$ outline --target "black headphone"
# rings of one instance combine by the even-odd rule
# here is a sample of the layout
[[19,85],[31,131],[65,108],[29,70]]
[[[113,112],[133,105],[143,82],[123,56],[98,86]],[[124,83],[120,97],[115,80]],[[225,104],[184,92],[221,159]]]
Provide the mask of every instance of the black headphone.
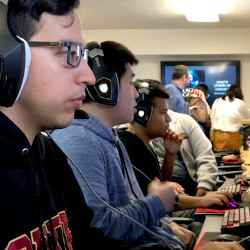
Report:
[[[26,57],[30,47],[25,47],[25,42],[21,39],[12,35],[8,27],[7,20],[7,11],[8,9],[6,5],[0,2],[0,42],[0,103],[1,106],[9,107],[13,105],[13,104],[19,96],[23,85],[26,80],[28,66],[30,61],[29,60],[25,61]],[[29,58],[30,60],[30,53]]]
[[153,108],[152,104],[148,96],[149,94],[149,83],[147,82],[142,82],[144,81],[140,82],[138,87],[137,88],[137,89],[139,93],[139,97],[137,100],[137,111],[134,116],[134,121],[143,126],[146,127],[150,120],[152,116]]
[[101,46],[98,42],[92,41],[94,42],[87,43],[86,47],[89,51],[88,63],[94,74],[96,79],[96,83],[94,85],[90,85],[86,86],[86,100],[90,100],[106,105],[114,106],[117,102],[119,91],[119,82],[118,78],[117,73],[109,69],[105,63],[103,50]]

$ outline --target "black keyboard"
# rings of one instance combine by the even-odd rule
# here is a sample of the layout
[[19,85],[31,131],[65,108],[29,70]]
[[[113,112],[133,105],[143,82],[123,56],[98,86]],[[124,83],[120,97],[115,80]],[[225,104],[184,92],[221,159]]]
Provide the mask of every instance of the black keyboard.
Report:
[[235,174],[234,181],[236,184],[238,181],[243,179],[243,174],[237,174],[236,176]]
[[249,235],[250,225],[250,211],[248,206],[240,208],[226,210],[223,219],[221,227],[221,233],[224,234],[231,234],[236,235],[241,237],[245,237]]
[[234,184],[242,184],[240,185],[249,187],[250,185],[249,186],[250,182],[249,182],[250,180],[248,178],[244,178],[243,175],[244,174],[237,174],[239,175],[235,175],[234,180]]
[[235,201],[240,202],[242,201],[241,197],[242,191],[245,191],[245,189],[242,185],[241,187],[241,184],[236,184],[232,185],[223,187],[220,187],[219,190],[227,190],[233,194],[233,197]]

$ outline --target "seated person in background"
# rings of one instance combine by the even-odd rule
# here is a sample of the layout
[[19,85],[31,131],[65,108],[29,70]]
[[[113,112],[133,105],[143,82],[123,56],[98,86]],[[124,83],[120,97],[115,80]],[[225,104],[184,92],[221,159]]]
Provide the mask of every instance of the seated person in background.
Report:
[[201,125],[207,121],[207,102],[206,102],[204,93],[200,90],[198,89],[188,88],[184,91],[183,95],[185,99],[189,104],[190,108],[190,114],[198,123],[204,133],[205,133],[205,130],[203,126]]
[[[205,134],[209,140],[210,138],[211,121],[210,117],[211,109],[207,101],[206,102],[207,108],[207,118],[205,123],[201,123],[201,124],[204,128],[205,132]],[[209,90],[208,86],[205,84],[198,84],[195,88],[195,89],[199,89],[200,90],[204,93],[205,97],[206,100],[210,97]]]
[[[102,229],[105,235],[124,240],[129,243],[141,246],[167,245],[172,249],[182,249],[192,244],[195,239],[195,233],[179,226],[168,217],[165,213],[173,210],[177,195],[172,185],[168,183],[162,183],[158,180],[153,180],[148,186],[148,195],[144,196],[134,174],[133,169],[126,151],[113,129],[114,126],[132,121],[136,110],[136,100],[139,95],[132,82],[134,75],[132,68],[138,61],[131,51],[121,44],[111,41],[107,41],[94,45],[87,45],[93,58],[93,69],[97,79],[96,85],[103,88],[89,88],[87,93],[89,93],[81,108],[88,113],[90,119],[76,119],[68,128],[54,131],[50,134],[70,159],[71,166],[79,182],[87,203],[94,212],[94,219],[90,222],[92,226]],[[112,97],[115,97],[110,105],[110,99],[100,94],[106,83],[112,78],[111,85]],[[105,79],[97,75],[99,71],[95,71],[99,65],[95,62],[100,62],[104,74],[106,69]],[[82,175],[86,176],[91,188],[87,185]],[[82,173],[81,175],[76,168]]]
[[[202,131],[196,121],[188,115],[175,112],[168,110],[168,113],[171,118],[171,128],[178,133],[183,134],[183,140],[179,152],[177,153],[174,165],[172,181],[179,183],[185,189],[185,193],[191,195],[201,196],[205,195],[207,190],[211,191],[215,189],[217,180],[217,174],[218,172],[216,160],[212,148],[212,144]],[[159,137],[152,140],[153,146],[158,158],[159,162],[163,162],[165,151],[162,138]]]
[[[208,86],[205,84],[198,84],[195,88],[195,89],[199,89],[200,90],[204,93],[206,101],[210,96],[209,91],[209,90]],[[211,112],[209,104],[206,102],[207,106],[208,113],[210,116],[210,112]]]
[[[119,131],[119,136],[125,147],[129,155],[132,164],[135,166],[134,171],[144,194],[147,192],[147,186],[154,177],[156,177],[162,181],[166,180],[165,177],[170,178],[173,167],[174,161],[165,165],[166,155],[173,155],[169,160],[174,160],[175,154],[178,152],[180,144],[172,138],[173,134],[169,128],[169,123],[171,119],[167,112],[168,110],[167,104],[168,94],[161,83],[155,80],[149,79],[142,80],[136,80],[134,84],[142,96],[138,99],[137,113],[127,129],[123,129]],[[223,195],[229,193],[213,192],[205,197],[195,197],[179,195],[179,202],[182,206],[179,208],[183,209],[183,208],[187,209],[199,207],[207,207],[213,204],[223,204],[222,199],[227,198]],[[163,137],[164,139],[163,146],[164,144],[165,152],[162,168],[160,166],[156,155],[150,144],[151,140],[158,137]],[[209,189],[210,185],[203,185]],[[207,140],[207,139],[203,133],[203,137]],[[164,172],[168,172],[167,176]],[[197,127],[199,129],[198,124]]]
[[250,112],[246,104],[243,100],[243,95],[241,90],[239,86],[235,85],[231,85],[225,95],[215,100],[212,106],[211,113],[211,125],[213,145],[213,151],[219,151],[234,150],[238,151],[241,145],[239,130],[243,119],[250,119]]

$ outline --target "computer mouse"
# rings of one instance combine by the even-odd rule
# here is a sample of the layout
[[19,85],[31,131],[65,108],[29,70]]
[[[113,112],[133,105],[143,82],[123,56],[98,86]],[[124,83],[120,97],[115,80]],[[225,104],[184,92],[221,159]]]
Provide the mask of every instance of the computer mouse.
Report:
[[230,242],[235,241],[237,242],[241,240],[242,238],[238,236],[229,234],[221,234],[217,236],[210,241],[226,242]]
[[221,206],[217,204],[215,204],[209,207],[211,209],[223,210],[227,209],[238,208],[240,207],[240,204],[239,203],[234,201],[230,201],[229,204],[229,205],[228,207],[225,203],[223,204],[225,205]]

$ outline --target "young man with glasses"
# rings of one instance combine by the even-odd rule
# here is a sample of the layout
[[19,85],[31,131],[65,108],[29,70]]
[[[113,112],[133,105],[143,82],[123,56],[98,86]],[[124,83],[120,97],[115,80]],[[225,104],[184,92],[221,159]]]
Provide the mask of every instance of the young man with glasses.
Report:
[[[0,47],[0,179],[0,198],[1,202],[0,211],[1,217],[0,238],[0,249],[118,249],[131,249],[125,242],[102,236],[102,231],[94,228],[90,228],[90,222],[93,217],[93,211],[86,205],[83,195],[65,156],[52,140],[39,132],[46,129],[63,128],[69,125],[73,120],[75,110],[80,107],[85,96],[85,86],[95,83],[95,77],[83,57],[87,57],[86,43],[82,35],[82,26],[76,11],[79,1],[75,0],[47,0],[43,1],[33,0],[9,0],[8,8],[0,1],[0,19],[1,23],[0,36],[1,40]],[[86,114],[81,112],[80,116],[86,119]]]

